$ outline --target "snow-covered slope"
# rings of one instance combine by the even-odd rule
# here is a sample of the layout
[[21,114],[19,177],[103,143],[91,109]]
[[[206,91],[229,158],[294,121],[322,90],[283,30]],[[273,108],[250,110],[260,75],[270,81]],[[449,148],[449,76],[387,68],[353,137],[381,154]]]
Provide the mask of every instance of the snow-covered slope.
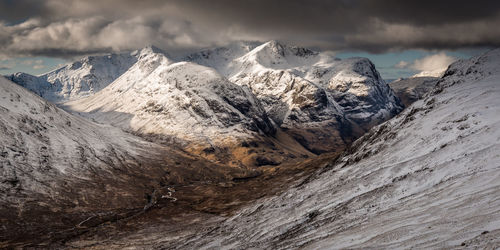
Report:
[[433,89],[440,78],[434,77],[410,77],[412,78],[401,79],[394,81],[389,84],[403,104],[407,107],[416,101],[422,98],[429,92]]
[[[125,157],[121,154],[134,153],[137,157],[141,152],[129,151],[134,143],[139,143],[141,147],[149,148],[148,143],[141,144],[136,137],[126,135],[119,129],[92,123],[84,119],[71,115],[48,102],[0,76],[0,101],[2,114],[0,118],[2,132],[0,136],[2,141],[0,158],[4,167],[2,177],[17,183],[18,174],[22,175],[28,173],[21,168],[25,166],[50,172],[78,175],[80,170],[87,171],[86,167],[100,165],[103,160],[98,157],[103,157],[111,151],[115,152],[117,157]],[[43,182],[45,177],[40,176],[29,180]],[[32,184],[23,183],[23,187],[28,187]],[[7,181],[1,181],[2,185],[6,185]],[[109,161],[117,160],[110,157]],[[120,144],[120,148],[115,147]]]
[[[116,79],[135,63],[140,55],[140,51],[135,51],[131,53],[115,54],[111,54],[99,56],[87,56],[77,61],[55,70],[39,76],[34,76],[24,73],[17,73],[7,76],[8,79],[32,91],[46,99],[52,102],[61,102],[75,99],[94,94],[105,87]],[[153,47],[149,47],[146,49],[155,50],[159,50]]]
[[175,240],[165,240],[165,236],[156,238],[162,247],[193,248],[269,248],[278,249],[301,248],[415,248],[494,247],[500,244],[500,111],[500,48],[484,55],[453,63],[431,95],[416,102],[395,118],[374,128],[367,134],[356,141],[349,151],[317,173],[281,195],[260,201],[208,230],[196,230],[195,235],[186,235]]
[[[248,86],[263,104],[270,116],[280,127],[288,130],[309,149],[314,152],[331,151],[337,149],[350,142],[350,138],[357,137],[362,131],[390,118],[403,109],[392,91],[379,75],[374,66],[367,58],[353,58],[341,60],[328,53],[320,53],[303,48],[285,45],[275,41],[270,41],[259,46],[242,55],[242,51],[249,50],[249,46],[239,50],[233,49],[229,50],[221,48],[204,53],[209,55],[224,51],[224,57],[213,57],[217,62],[198,56],[188,58],[198,63],[214,67],[233,82],[242,86]],[[329,144],[320,145],[327,137],[331,140]],[[233,55],[229,55],[231,51],[238,51]]]
[[[22,236],[38,230],[42,227],[49,228],[54,225],[67,226],[66,216],[87,210],[102,210],[129,205],[134,205],[134,201],[123,197],[139,196],[142,204],[143,188],[137,187],[123,188],[129,182],[123,173],[130,169],[139,167],[142,159],[153,162],[152,156],[159,153],[153,144],[144,142],[113,127],[94,124],[86,120],[69,114],[23,88],[0,76],[0,214],[1,234],[0,241],[15,240],[8,235]],[[81,215],[75,215],[72,219],[78,220]],[[137,170],[130,170],[129,174],[134,175]],[[118,168],[121,174],[115,173]]]
[[233,143],[238,139],[250,138],[260,134],[273,134],[275,129],[259,102],[249,90],[232,83],[211,68],[188,62],[175,62],[168,58],[162,53],[151,51],[138,58],[137,63],[110,85],[93,96],[66,103],[65,107],[101,122],[118,126],[145,135],[152,135],[182,143],[194,143],[208,147],[212,145],[223,145]]

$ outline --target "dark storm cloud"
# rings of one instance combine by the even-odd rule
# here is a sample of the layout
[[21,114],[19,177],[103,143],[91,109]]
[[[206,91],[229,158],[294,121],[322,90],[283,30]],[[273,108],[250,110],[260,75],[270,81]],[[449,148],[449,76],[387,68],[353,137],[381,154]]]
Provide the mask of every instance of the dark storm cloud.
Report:
[[5,1],[0,1],[0,19],[1,19],[10,23],[15,23],[20,22],[26,19],[35,15],[39,15],[41,13],[45,13],[48,11],[44,9],[45,6],[43,1],[30,0],[23,0],[19,1],[13,0],[9,0]]
[[40,1],[28,0],[0,1],[0,53],[11,56],[28,55],[44,55],[66,57],[90,53],[136,49],[151,44],[170,50],[218,45],[235,40],[265,40],[276,39],[324,49],[350,49],[377,52],[392,50],[416,48],[431,49],[449,49],[480,46],[500,46],[500,1],[453,1],[343,0],[330,1],[320,0],[279,1],[259,0],[181,0],[154,1],[117,0],[82,1],[72,0],[54,0]]

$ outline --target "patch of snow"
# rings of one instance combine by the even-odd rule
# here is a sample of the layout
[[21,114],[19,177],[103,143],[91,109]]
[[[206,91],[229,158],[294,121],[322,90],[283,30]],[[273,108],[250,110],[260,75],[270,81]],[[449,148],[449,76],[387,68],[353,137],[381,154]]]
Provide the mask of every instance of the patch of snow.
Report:
[[431,71],[423,71],[416,74],[410,77],[413,77],[411,78],[422,77],[442,77],[447,69],[448,68],[443,68],[439,69]]

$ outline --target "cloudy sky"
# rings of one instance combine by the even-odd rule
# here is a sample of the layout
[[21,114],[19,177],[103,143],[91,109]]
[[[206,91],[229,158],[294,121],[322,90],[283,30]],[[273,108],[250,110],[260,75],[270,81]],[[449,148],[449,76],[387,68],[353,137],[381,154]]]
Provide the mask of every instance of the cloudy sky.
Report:
[[391,0],[212,0],[121,0],[0,0],[0,75],[19,71],[40,74],[84,55],[132,50],[149,45],[154,45],[172,53],[199,48],[217,46],[239,40],[265,41],[273,39],[318,50],[332,50],[340,57],[363,56],[371,59],[385,78],[404,77],[436,67],[442,67],[456,59],[470,56],[500,45],[500,1],[488,0],[463,1]]

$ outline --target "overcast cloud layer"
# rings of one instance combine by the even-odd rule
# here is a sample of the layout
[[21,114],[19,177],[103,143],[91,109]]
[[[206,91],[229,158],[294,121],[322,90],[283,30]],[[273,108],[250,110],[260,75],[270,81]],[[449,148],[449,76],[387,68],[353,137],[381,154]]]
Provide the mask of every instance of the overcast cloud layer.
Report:
[[275,39],[320,49],[339,50],[347,49],[374,52],[380,52],[409,49],[455,49],[460,47],[500,46],[500,1],[455,1],[345,0],[272,1],[266,0],[169,0],[165,1],[145,0],[97,0],[80,1],[76,0],[0,0],[0,58],[38,55],[68,58],[85,54],[136,49],[152,44],[167,50],[178,50],[219,45],[236,40],[266,40]]

